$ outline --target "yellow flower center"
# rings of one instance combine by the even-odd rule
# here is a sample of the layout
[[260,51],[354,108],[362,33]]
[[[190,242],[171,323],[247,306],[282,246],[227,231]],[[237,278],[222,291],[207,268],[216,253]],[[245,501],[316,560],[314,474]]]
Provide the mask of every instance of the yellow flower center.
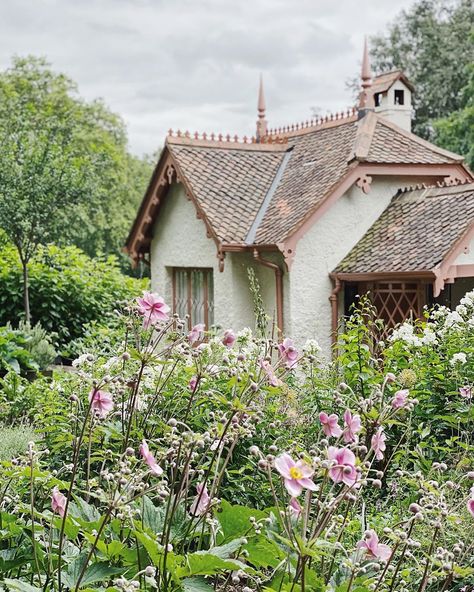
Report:
[[303,474],[300,468],[296,467],[291,467],[289,470],[290,475],[292,479],[299,479],[303,478]]

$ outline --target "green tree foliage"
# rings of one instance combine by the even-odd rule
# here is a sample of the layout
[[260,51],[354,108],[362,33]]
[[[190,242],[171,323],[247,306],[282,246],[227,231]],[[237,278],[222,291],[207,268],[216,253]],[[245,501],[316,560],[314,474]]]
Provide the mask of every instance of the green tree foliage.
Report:
[[465,106],[454,112],[446,118],[437,120],[434,124],[436,135],[436,140],[441,146],[465,156],[467,164],[474,170],[474,66],[470,67],[470,81],[464,90],[465,100]]
[[29,320],[28,264],[40,244],[73,242],[91,255],[118,252],[122,245],[135,210],[145,186],[149,171],[148,163],[132,156],[127,151],[127,141],[124,123],[98,100],[88,104],[78,96],[75,84],[64,75],[54,73],[43,59],[29,58],[14,58],[12,67],[0,74],[0,141],[2,148],[0,163],[0,226],[17,249],[23,268],[24,300],[25,316]]
[[385,34],[371,39],[371,55],[374,68],[377,73],[385,72],[394,69],[402,69],[415,86],[414,106],[415,110],[414,132],[424,137],[433,140],[433,121],[444,117],[465,107],[468,98],[465,92],[469,79],[469,64],[474,63],[474,45],[472,35],[474,24],[474,12],[472,0],[458,0],[451,2],[444,0],[418,0],[409,10],[403,11]]
[[[64,347],[70,340],[83,336],[85,323],[96,321],[106,324],[111,317],[112,311],[119,301],[136,297],[147,287],[148,280],[138,280],[122,274],[116,257],[111,255],[100,259],[92,259],[75,246],[61,247],[50,245],[45,247],[40,246],[30,262],[30,272],[32,315],[32,323],[40,322],[43,328],[58,335],[59,345]],[[10,321],[16,325],[22,318],[21,297],[22,267],[16,248],[5,246],[0,252],[0,326]]]

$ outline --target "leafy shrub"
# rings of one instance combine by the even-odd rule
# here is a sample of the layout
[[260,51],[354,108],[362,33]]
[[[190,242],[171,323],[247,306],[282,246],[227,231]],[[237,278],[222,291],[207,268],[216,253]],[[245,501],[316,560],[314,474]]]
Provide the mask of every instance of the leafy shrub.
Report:
[[8,461],[19,455],[23,455],[27,452],[29,443],[34,442],[37,438],[33,428],[26,426],[20,426],[18,427],[2,427],[0,430],[0,461]]
[[30,351],[27,348],[27,337],[20,331],[12,329],[11,326],[0,327],[0,373],[3,369],[4,374],[11,370],[17,373],[25,373],[30,370],[39,370],[38,365]]
[[31,326],[29,323],[19,322],[18,332],[22,333],[25,337],[25,347],[29,352],[40,370],[47,369],[48,366],[53,363],[57,355],[57,353],[52,342],[55,336],[46,332],[38,322],[35,326]]
[[[372,340],[380,328],[364,307],[355,314],[341,340],[339,361],[329,367],[320,367],[316,344],[309,342],[300,353],[289,338],[280,343],[242,331],[234,340],[213,335],[203,344],[200,328],[187,334],[184,320],[159,318],[146,303],[125,308],[115,345],[83,352],[69,373],[56,373],[53,382],[37,392],[35,425],[45,441],[30,448],[21,462],[0,465],[3,550],[0,555],[3,583],[11,590],[157,590],[169,592],[205,592],[230,590],[296,592],[455,592],[474,583],[474,562],[468,537],[474,516],[472,418],[450,425],[450,443],[425,441],[417,428],[424,401],[415,395],[426,388],[426,375],[437,379],[437,394],[452,404],[449,415],[455,417],[473,403],[468,392],[451,393],[451,381],[471,387],[472,339],[469,327],[474,314],[474,292],[454,318],[447,311],[435,332],[441,359],[448,353],[447,373],[439,376],[439,366],[423,370],[422,354],[431,363],[430,353],[394,338],[384,345]],[[418,337],[427,330],[425,325],[411,330]],[[420,365],[409,377],[407,364]]]
[[[120,271],[116,258],[111,256],[103,259],[91,259],[76,247],[50,245],[41,248],[29,265],[30,287],[30,301],[33,324],[40,322],[42,327],[48,332],[57,334],[60,347],[64,347],[68,342],[83,335],[83,328],[86,323],[96,320],[106,324],[118,302],[134,297],[146,287],[148,280],[139,280],[123,275]],[[23,318],[21,266],[15,248],[6,245],[0,252],[0,324],[10,322],[19,323]]]

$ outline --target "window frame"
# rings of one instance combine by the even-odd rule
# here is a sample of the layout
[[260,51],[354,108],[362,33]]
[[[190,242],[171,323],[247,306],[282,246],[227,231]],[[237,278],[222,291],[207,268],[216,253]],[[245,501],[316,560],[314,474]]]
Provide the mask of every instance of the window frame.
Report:
[[[210,302],[214,305],[213,280],[213,275],[214,269],[211,267],[172,267],[172,291],[173,313],[177,312],[177,300],[178,294],[177,283],[177,274],[185,272],[187,276],[186,279],[186,310],[189,317],[187,321],[189,331],[193,327],[192,310],[192,272],[202,272],[204,280],[203,283],[204,303],[203,312],[205,328],[209,331],[210,325],[209,320],[210,306]],[[212,280],[212,285],[210,290],[209,280],[211,276]]]

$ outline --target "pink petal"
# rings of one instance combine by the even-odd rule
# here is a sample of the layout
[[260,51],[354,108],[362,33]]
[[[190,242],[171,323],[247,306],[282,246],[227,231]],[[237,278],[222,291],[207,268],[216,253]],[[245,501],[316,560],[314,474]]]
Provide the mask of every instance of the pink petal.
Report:
[[291,456],[284,452],[283,454],[276,458],[274,462],[275,467],[280,474],[286,479],[291,479],[291,476],[289,470],[296,465]]

